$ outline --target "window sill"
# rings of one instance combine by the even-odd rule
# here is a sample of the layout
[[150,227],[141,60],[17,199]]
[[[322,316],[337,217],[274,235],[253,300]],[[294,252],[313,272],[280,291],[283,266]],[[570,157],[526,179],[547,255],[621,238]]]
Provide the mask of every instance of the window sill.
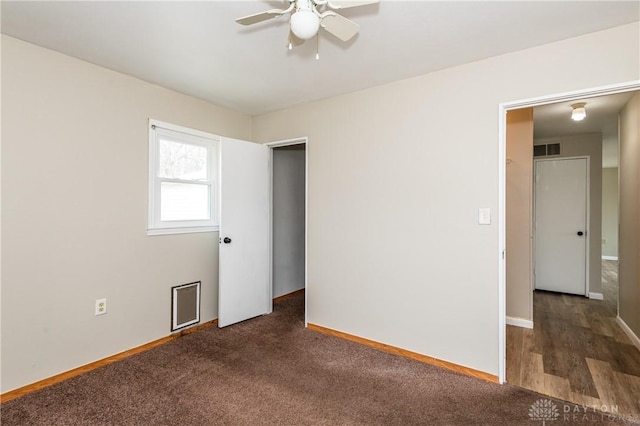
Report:
[[163,228],[147,229],[147,235],[150,236],[164,235],[183,234],[194,233],[215,232],[219,232],[219,226],[210,226],[208,227],[191,227],[169,228]]

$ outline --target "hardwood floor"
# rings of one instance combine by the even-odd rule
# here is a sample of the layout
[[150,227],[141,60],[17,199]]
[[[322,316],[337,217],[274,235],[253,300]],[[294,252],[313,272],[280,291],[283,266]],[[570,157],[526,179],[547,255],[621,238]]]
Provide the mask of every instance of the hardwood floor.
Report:
[[602,270],[604,300],[594,300],[583,297],[542,291],[534,291],[534,329],[507,326],[507,382],[564,400],[609,412],[616,411],[622,416],[640,420],[640,353],[616,322],[617,308],[617,261],[603,261]]

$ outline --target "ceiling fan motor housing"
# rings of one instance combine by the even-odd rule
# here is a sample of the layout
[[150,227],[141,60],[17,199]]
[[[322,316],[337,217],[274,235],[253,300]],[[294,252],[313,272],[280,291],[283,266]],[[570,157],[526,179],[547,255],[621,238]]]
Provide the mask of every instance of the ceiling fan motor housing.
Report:
[[319,29],[320,23],[319,17],[310,9],[298,9],[291,17],[290,21],[291,31],[299,38],[305,40],[310,39],[316,35]]

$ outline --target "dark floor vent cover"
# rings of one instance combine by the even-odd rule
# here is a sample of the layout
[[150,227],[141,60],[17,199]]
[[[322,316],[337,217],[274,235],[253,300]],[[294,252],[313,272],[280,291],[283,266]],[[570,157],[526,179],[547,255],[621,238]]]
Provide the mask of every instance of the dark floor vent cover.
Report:
[[200,293],[201,281],[191,283],[172,287],[172,311],[171,332],[200,322]]

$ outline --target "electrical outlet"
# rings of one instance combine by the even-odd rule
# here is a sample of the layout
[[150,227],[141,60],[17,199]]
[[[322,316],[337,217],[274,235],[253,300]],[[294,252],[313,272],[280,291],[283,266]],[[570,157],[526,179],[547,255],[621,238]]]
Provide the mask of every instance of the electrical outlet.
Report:
[[95,303],[95,314],[96,316],[101,315],[103,315],[107,313],[107,300],[108,299],[105,298],[101,299],[97,299]]

